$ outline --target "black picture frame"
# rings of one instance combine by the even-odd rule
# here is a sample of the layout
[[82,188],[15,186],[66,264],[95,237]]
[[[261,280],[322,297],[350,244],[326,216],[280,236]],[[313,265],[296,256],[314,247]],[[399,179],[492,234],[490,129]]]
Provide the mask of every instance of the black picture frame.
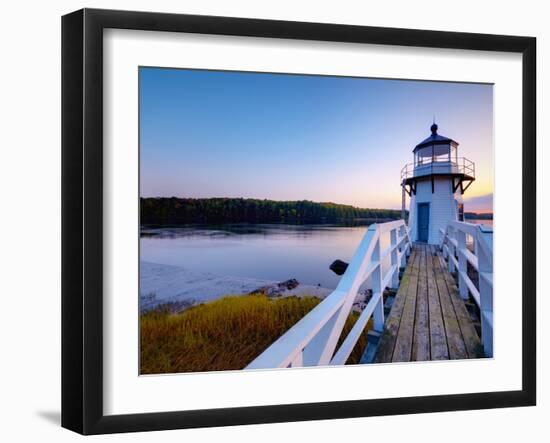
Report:
[[[62,20],[62,426],[83,434],[94,434],[341,418],[536,405],[536,100],[536,38],[528,37],[385,28],[207,16],[83,9],[64,16]],[[263,406],[106,416],[103,412],[103,344],[102,340],[103,310],[102,288],[103,246],[103,165],[103,97],[103,30],[108,28],[326,41],[509,52],[522,54],[523,77],[522,118],[522,179],[523,189],[522,238],[523,266],[522,273],[522,390],[464,394]]]

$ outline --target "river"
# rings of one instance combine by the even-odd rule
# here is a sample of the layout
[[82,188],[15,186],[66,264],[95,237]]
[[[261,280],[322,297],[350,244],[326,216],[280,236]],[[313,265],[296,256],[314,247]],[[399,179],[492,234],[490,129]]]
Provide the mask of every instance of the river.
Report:
[[369,226],[304,225],[270,224],[229,224],[227,225],[201,225],[155,228],[143,228],[140,243],[140,260],[155,263],[180,266],[193,271],[204,272],[222,275],[279,281],[295,278],[302,284],[317,285],[328,288],[335,288],[340,278],[328,268],[335,259],[349,261]]
[[[349,262],[369,226],[309,225],[267,224],[226,224],[224,225],[187,225],[175,227],[142,227],[140,243],[140,259],[147,262],[178,266],[192,271],[215,274],[222,276],[242,277],[263,280],[282,281],[294,278],[304,285],[318,285],[331,289],[335,288],[340,278],[329,269],[330,264],[337,259]],[[468,222],[492,225],[492,220],[468,220]]]

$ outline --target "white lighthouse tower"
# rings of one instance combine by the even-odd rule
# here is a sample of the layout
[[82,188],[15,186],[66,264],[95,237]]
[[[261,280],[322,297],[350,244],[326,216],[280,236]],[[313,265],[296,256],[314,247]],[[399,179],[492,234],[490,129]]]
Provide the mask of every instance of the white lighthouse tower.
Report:
[[435,121],[431,127],[431,135],[413,149],[414,163],[405,165],[401,173],[401,184],[403,191],[403,210],[405,203],[405,193],[410,196],[409,215],[409,233],[412,241],[438,244],[440,237],[440,229],[444,229],[449,221],[464,221],[463,194],[475,179],[475,164],[464,157],[458,157],[458,142],[437,133],[438,127]]

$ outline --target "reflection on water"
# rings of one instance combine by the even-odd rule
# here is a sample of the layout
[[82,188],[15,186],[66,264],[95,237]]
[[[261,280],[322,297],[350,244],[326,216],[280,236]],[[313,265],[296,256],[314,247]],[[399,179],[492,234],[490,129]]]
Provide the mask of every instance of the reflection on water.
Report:
[[329,288],[334,288],[340,278],[329,270],[329,266],[336,258],[349,262],[367,229],[368,226],[300,225],[252,224],[232,224],[228,225],[193,225],[160,228],[142,227],[140,243],[140,254],[141,260],[157,263],[181,266],[195,271],[234,276],[280,281],[295,277],[301,284],[318,285]]

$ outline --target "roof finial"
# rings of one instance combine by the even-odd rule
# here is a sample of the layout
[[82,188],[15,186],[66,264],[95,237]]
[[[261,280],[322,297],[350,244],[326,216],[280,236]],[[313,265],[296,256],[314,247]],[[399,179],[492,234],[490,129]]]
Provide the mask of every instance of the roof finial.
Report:
[[431,129],[432,135],[436,135],[437,133],[438,126],[437,125],[435,122],[435,114],[433,117],[433,123],[430,129]]

